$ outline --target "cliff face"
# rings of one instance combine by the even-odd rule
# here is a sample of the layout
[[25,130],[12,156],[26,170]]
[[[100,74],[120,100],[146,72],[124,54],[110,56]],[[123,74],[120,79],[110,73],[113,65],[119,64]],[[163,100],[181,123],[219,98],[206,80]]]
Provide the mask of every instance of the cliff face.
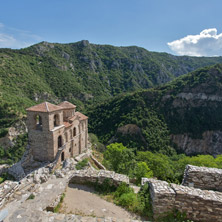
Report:
[[191,137],[189,137],[187,133],[185,134],[171,135],[172,142],[176,144],[179,150],[188,155],[201,154],[214,154],[212,155],[222,154],[222,131],[205,131],[202,135],[202,139],[195,139]]
[[10,127],[8,128],[8,132],[5,136],[0,138],[0,147],[2,147],[6,149],[10,147],[13,147],[16,141],[17,136],[27,133],[27,129],[26,124],[24,120],[25,119],[23,119],[16,122]]
[[[201,69],[178,78],[170,83],[154,89],[143,91],[114,100],[97,107],[92,112],[96,112],[97,117],[90,112],[89,116],[94,125],[92,127],[105,143],[107,138],[116,132],[119,126],[123,126],[129,124],[135,124],[141,129],[142,135],[146,142],[140,143],[129,134],[126,140],[126,135],[118,137],[118,141],[128,145],[132,144],[132,147],[137,147],[142,150],[150,150],[167,153],[171,151],[168,147],[176,145],[176,149],[189,155],[200,154],[214,154],[212,155],[222,154],[222,64],[210,67]],[[114,136],[117,140],[118,133]],[[133,139],[133,142],[126,142]],[[103,129],[103,124],[106,126]],[[103,130],[98,130],[100,128]]]
[[[216,121],[217,112],[220,112],[221,108],[220,104],[222,100],[222,96],[221,96],[220,92],[215,92],[215,94],[208,94],[204,92],[200,92],[196,93],[184,93],[184,92],[177,94],[175,98],[172,103],[173,108],[177,110],[178,114],[182,119],[184,116],[188,116],[191,111],[195,109],[199,111],[197,112],[202,112],[203,110],[208,108],[207,117],[201,116],[200,114],[197,116],[190,116],[191,120],[195,122],[196,117],[200,118],[199,122],[200,121],[205,125],[211,118],[213,122]],[[198,135],[199,138],[193,138],[189,132],[182,134],[172,134],[171,136],[172,142],[176,144],[179,150],[188,155],[199,154],[212,154],[216,155],[218,154],[222,154],[222,130],[206,130],[208,127],[203,126],[206,131],[199,132],[193,132]],[[210,113],[211,111],[216,114],[214,118]],[[200,119],[208,118],[210,119],[204,121]],[[214,129],[220,129],[219,127]],[[194,127],[196,125],[192,124]],[[210,128],[213,129],[213,126]],[[220,121],[220,119],[217,120]]]

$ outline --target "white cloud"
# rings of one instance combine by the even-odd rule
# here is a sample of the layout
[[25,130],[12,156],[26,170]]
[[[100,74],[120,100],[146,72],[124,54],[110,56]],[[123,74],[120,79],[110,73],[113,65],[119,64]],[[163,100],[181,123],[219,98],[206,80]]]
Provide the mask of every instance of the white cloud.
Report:
[[170,49],[175,52],[179,55],[200,56],[217,56],[222,55],[222,33],[218,34],[217,35],[217,30],[216,28],[212,28],[210,29],[206,29],[201,32],[197,35],[189,35],[183,38],[167,43]]
[[0,23],[0,28],[3,28],[4,26],[4,24],[2,23]]
[[7,27],[2,23],[0,23],[0,48],[13,48],[15,49],[27,47],[37,42],[41,41],[41,37],[35,35],[28,31],[16,29],[15,28]]

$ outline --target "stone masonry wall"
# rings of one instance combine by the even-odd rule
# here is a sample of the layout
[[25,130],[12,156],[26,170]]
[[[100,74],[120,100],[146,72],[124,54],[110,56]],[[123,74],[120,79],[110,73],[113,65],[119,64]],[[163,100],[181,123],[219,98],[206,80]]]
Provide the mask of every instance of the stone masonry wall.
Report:
[[167,182],[158,180],[152,179],[143,178],[142,183],[143,184],[147,182],[149,183],[151,199],[152,199],[152,205],[153,209],[154,217],[158,217],[162,213],[170,211],[176,209],[182,212],[186,212],[189,219],[196,221],[207,222],[222,222],[222,193],[218,192],[197,189],[175,184],[168,184]]
[[70,183],[75,183],[80,184],[89,183],[89,182],[93,183],[97,182],[101,184],[105,179],[110,179],[111,183],[115,186],[121,185],[119,184],[123,182],[129,184],[129,178],[125,175],[119,174],[112,171],[98,170],[100,171],[96,170],[90,169],[92,170],[79,170],[74,172],[70,179]]
[[200,167],[189,165],[187,165],[184,172],[184,178],[182,184],[182,185],[191,187],[198,188],[204,190],[209,190],[222,191],[222,169],[211,168],[205,167]]

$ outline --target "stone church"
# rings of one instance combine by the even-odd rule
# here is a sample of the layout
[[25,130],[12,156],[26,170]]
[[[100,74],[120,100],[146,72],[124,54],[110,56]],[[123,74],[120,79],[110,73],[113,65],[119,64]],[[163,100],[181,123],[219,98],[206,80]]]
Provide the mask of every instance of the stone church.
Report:
[[27,109],[27,115],[28,137],[29,144],[31,151],[32,149],[33,158],[38,161],[48,161],[52,162],[56,160],[59,162],[63,161],[66,159],[80,154],[87,149],[88,139],[88,117],[79,112],[76,112],[76,106],[66,101],[56,105],[46,102],[33,106]]

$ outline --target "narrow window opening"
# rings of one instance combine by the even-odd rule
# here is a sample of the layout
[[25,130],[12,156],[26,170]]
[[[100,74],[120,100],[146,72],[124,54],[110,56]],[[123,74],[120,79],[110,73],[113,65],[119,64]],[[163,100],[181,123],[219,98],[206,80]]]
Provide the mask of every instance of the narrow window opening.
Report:
[[62,152],[61,159],[61,161],[64,161],[65,157],[64,152]]
[[74,127],[73,131],[73,135],[75,138],[76,134],[76,127]]
[[54,127],[59,126],[59,117],[57,113],[55,116],[54,114]]
[[58,148],[62,147],[62,137],[60,135],[58,138]]
[[36,130],[42,130],[42,120],[41,116],[37,115],[35,118],[35,119],[36,127],[35,125]]

